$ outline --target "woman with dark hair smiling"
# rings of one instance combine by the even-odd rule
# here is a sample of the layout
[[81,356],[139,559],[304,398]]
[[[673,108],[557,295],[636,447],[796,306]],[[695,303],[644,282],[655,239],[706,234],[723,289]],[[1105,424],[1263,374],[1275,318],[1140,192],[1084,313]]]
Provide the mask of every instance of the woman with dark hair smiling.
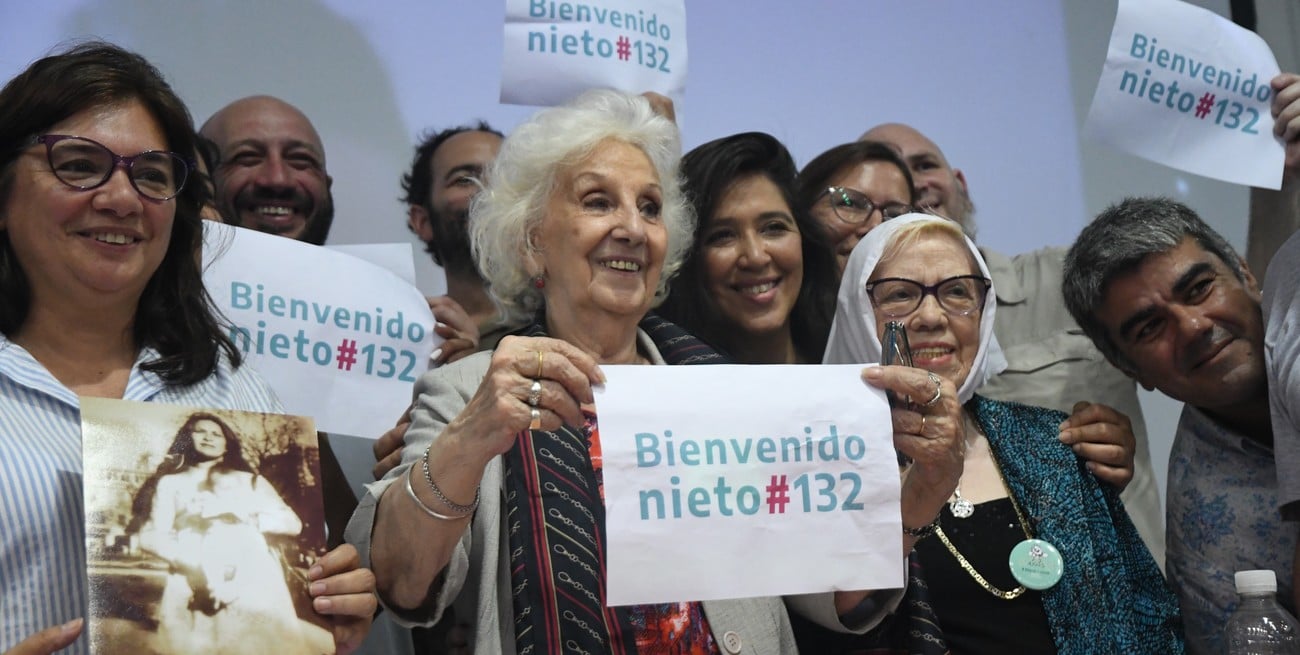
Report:
[[[201,245],[200,186],[191,183],[194,130],[188,110],[151,64],[137,55],[106,43],[89,43],[37,61],[0,89],[0,478],[6,486],[0,496],[0,652],[49,653],[71,645],[80,634],[87,604],[79,395],[269,412],[281,411],[278,400],[261,379],[245,366],[219,323],[203,284],[195,254]],[[341,652],[355,648],[368,629],[374,606],[372,574],[358,567],[357,552],[347,545],[322,557],[312,573],[316,611],[331,617]],[[76,654],[89,651],[84,639],[70,649]]]
[[820,228],[805,213],[795,210],[796,167],[787,149],[772,135],[751,131],[719,139],[699,146],[683,157],[684,188],[699,218],[692,248],[659,313],[692,332],[741,363],[815,363],[820,360],[833,314],[838,277],[829,249],[823,245]]

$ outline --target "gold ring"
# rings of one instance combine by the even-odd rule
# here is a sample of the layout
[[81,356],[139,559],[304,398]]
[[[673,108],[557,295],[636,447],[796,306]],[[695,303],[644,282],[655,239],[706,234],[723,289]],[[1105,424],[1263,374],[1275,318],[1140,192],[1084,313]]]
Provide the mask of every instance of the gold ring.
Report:
[[926,373],[928,378],[935,384],[935,389],[934,396],[921,405],[927,407],[932,406],[941,399],[941,383],[938,377],[933,372],[927,371]]
[[543,355],[542,351],[537,351],[537,371],[534,377],[539,379],[542,377],[543,369]]
[[530,430],[537,430],[541,428],[541,414],[540,410],[536,408],[532,408],[530,411],[531,419],[529,427]]
[[926,423],[926,414],[920,414],[921,418],[921,425],[918,431],[918,435],[923,435]]

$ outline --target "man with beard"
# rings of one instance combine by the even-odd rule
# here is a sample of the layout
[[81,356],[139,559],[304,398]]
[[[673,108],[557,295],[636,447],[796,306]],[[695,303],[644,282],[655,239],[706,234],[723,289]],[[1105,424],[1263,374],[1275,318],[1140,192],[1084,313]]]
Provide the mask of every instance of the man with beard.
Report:
[[448,295],[429,299],[431,308],[441,323],[462,326],[461,334],[468,333],[470,327],[476,327],[478,339],[470,344],[458,344],[449,339],[439,356],[443,361],[453,361],[478,350],[492,349],[508,329],[500,323],[496,308],[487,294],[472,257],[467,229],[470,201],[479,190],[485,170],[499,150],[504,135],[484,122],[471,126],[460,126],[427,134],[416,147],[410,171],[402,177],[401,183],[408,208],[407,226],[426,244],[427,251],[446,274]]
[[325,152],[318,133],[305,115],[292,105],[271,96],[253,96],[234,101],[214,114],[201,128],[200,134],[214,143],[218,151],[218,164],[213,172],[216,206],[226,222],[323,246],[335,214],[330,189],[332,181],[326,170]]
[[[1109,364],[1079,328],[1066,309],[1061,293],[1064,248],[1050,247],[1009,258],[981,246],[980,250],[989,267],[997,299],[995,335],[1008,360],[1009,367],[980,388],[980,393],[994,399],[1047,407],[1073,414],[1075,405],[1083,401],[1112,408],[1128,418],[1136,439],[1132,479],[1121,494],[1124,504],[1148,549],[1163,568],[1165,541],[1160,499],[1148,447],[1146,427],[1133,380]],[[870,128],[859,139],[882,142],[894,147],[907,163],[914,179],[919,207],[958,222],[970,238],[975,239],[974,209],[962,170],[951,167],[938,145],[908,125],[890,123]],[[1062,431],[1062,438],[1087,460],[1105,460],[1095,449],[1108,447],[1085,443],[1081,429]]]
[[[253,96],[236,100],[212,115],[200,130],[200,135],[210,141],[216,152],[212,174],[216,207],[227,223],[320,246],[326,242],[335,212],[331,191],[332,179],[327,173],[325,153],[319,133],[301,110],[272,96]],[[351,439],[335,439],[333,445],[327,433],[318,433],[325,515],[331,543],[342,540],[344,527],[358,503],[338,460],[363,460],[368,442]],[[362,652],[410,652],[402,629],[378,619]]]

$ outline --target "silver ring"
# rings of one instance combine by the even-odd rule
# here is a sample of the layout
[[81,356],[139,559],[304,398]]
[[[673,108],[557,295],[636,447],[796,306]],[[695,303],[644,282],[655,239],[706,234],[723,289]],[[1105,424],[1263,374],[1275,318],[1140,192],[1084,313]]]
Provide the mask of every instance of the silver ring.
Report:
[[540,380],[534,379],[529,389],[529,394],[527,400],[528,405],[533,408],[538,407],[541,398],[542,388]]
[[531,419],[529,427],[530,430],[536,430],[541,428],[541,414],[540,410],[536,408],[532,408],[530,411]]
[[941,396],[941,381],[933,372],[927,371],[926,373],[929,380],[935,384],[935,389],[934,396],[930,399],[922,404],[922,406],[927,407],[932,406],[940,400]]

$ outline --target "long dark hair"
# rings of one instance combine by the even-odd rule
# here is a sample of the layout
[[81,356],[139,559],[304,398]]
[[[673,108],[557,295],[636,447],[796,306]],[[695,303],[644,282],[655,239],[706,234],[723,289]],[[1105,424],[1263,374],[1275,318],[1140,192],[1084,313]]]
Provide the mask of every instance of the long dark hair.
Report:
[[135,534],[149,520],[159,481],[165,476],[179,473],[209,459],[196,451],[193,436],[197,424],[202,421],[211,421],[219,426],[226,441],[226,448],[221,460],[213,466],[203,484],[207,488],[211,488],[213,475],[220,473],[238,471],[253,473],[253,469],[244,458],[238,436],[226,422],[214,414],[203,412],[192,413],[175,435],[164,460],[142,485],[132,502],[132,515],[127,528],[127,534]]
[[792,341],[799,356],[807,361],[821,361],[833,317],[838,286],[834,257],[815,221],[794,203],[798,181],[795,164],[788,150],[774,136],[759,132],[746,132],[718,139],[697,147],[684,156],[682,168],[685,179],[684,188],[698,216],[694,245],[680,273],[673,281],[668,299],[655,311],[725,352],[737,352],[735,331],[726,329],[715,302],[706,289],[699,255],[704,245],[699,240],[699,232],[707,224],[731,185],[748,176],[761,175],[774,184],[791,210],[800,234],[803,259],[803,282],[790,316]]
[[[195,134],[190,112],[153,65],[138,55],[106,42],[89,42],[38,60],[0,89],[0,209],[6,204],[14,183],[13,165],[34,137],[78,113],[135,100],[142,104],[163,129],[168,149],[190,160],[195,152]],[[223,330],[202,281],[200,267],[194,256],[201,246],[202,232],[199,211],[204,193],[202,185],[192,178],[177,196],[171,238],[163,260],[146,285],[135,312],[133,332],[136,347],[153,347],[161,357],[142,366],[171,384],[186,385],[200,381],[215,371],[219,350],[224,350],[235,367],[242,361],[237,350]],[[18,261],[7,231],[0,229],[0,332],[10,336],[19,330],[27,319],[32,300],[29,280]]]

